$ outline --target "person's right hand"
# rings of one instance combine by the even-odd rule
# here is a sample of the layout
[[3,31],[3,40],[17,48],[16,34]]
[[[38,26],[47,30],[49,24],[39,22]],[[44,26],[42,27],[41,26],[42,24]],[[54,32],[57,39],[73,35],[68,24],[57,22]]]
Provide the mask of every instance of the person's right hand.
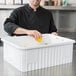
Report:
[[42,35],[39,31],[35,30],[27,30],[27,35],[34,37],[35,39],[40,38],[42,38]]

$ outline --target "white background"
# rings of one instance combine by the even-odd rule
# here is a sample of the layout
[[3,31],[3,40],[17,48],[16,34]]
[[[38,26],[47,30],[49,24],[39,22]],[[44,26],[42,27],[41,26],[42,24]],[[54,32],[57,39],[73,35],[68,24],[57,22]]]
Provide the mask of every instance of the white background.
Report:
[[6,0],[6,4],[13,4],[13,0]]
[[[68,0],[66,1],[70,4],[76,4],[76,0]],[[13,0],[6,0],[6,4],[13,4]],[[22,0],[15,0],[15,3],[19,3],[20,5],[21,1]],[[29,0],[23,0],[23,2],[24,4],[29,2]],[[3,4],[5,3],[5,0],[0,0],[0,3]]]
[[25,4],[29,2],[29,0],[23,0],[23,4]]
[[15,0],[15,4],[21,4],[21,0]]
[[[6,0],[6,4],[13,4],[13,0]],[[15,0],[15,4],[21,4],[21,0]],[[29,0],[23,0],[23,4],[25,4],[29,2]],[[0,4],[4,4],[5,2],[5,0],[0,0]]]
[[76,4],[76,0],[68,0],[66,1],[70,4]]
[[0,0],[0,3],[3,4],[5,3],[5,0]]

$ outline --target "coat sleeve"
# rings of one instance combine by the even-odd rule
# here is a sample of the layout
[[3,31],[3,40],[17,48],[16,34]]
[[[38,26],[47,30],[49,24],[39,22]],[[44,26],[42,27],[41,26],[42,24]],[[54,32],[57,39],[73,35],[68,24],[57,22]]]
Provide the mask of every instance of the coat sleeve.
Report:
[[55,32],[57,32],[57,29],[55,25],[52,13],[50,13],[50,26],[49,31],[50,33]]
[[13,33],[16,29],[17,27],[18,29],[18,25],[16,24],[18,20],[18,16],[16,8],[10,15],[9,18],[6,19],[4,23],[4,29],[9,35],[13,35]]

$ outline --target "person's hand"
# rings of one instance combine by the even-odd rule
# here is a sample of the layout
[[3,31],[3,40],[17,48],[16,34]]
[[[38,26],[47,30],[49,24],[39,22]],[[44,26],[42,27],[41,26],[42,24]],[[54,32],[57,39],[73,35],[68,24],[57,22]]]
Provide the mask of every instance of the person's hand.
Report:
[[59,34],[57,32],[53,32],[50,34],[57,35]]
[[42,38],[42,35],[39,31],[35,30],[27,30],[27,35],[34,37],[35,39],[40,38]]

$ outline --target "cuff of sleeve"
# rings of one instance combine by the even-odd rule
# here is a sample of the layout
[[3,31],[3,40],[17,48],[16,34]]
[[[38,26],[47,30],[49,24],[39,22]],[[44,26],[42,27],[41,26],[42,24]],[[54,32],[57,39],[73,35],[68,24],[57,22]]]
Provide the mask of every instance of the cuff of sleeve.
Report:
[[13,28],[12,26],[12,29],[11,29],[9,34],[11,35],[15,35],[13,33],[18,27],[16,24]]

